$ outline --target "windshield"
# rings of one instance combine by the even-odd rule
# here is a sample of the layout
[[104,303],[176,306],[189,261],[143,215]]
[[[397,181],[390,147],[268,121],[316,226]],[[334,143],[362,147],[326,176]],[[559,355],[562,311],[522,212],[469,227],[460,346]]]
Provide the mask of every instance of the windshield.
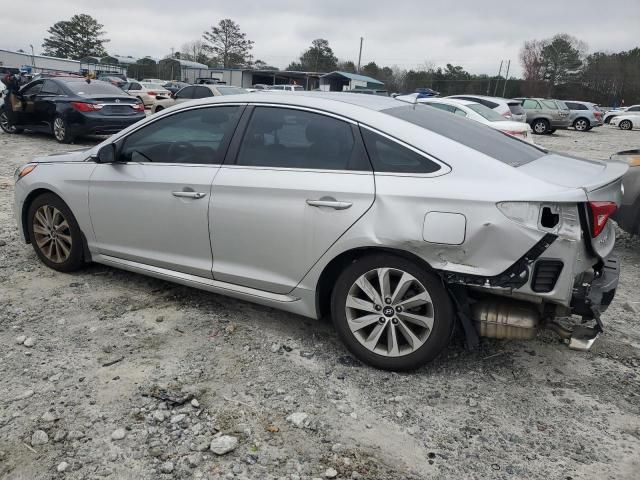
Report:
[[493,122],[502,121],[506,121],[506,119],[495,111],[483,105],[479,104],[468,104],[467,107],[480,115],[487,120]]
[[79,81],[65,82],[65,86],[74,94],[83,96],[100,95],[124,95],[123,91],[119,88],[107,82],[96,80],[98,81],[92,81],[88,83],[84,80],[77,80]]
[[248,93],[245,89],[237,87],[232,87],[228,86],[230,87],[217,87],[217,89],[221,95],[231,95]]
[[512,137],[477,122],[471,121],[459,116],[445,113],[423,105],[407,105],[383,110],[381,112],[408,122],[450,139],[511,166],[517,167],[535,160],[544,156],[546,151],[525,142],[517,140]]

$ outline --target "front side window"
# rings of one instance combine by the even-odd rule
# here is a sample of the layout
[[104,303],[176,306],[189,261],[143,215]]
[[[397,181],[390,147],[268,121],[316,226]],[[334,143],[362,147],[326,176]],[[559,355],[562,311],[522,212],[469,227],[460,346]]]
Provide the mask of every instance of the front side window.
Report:
[[43,85],[41,92],[42,94],[57,95],[58,95],[62,93],[59,87],[53,81],[47,80],[46,80]]
[[433,173],[441,168],[438,164],[390,139],[364,128],[361,129],[367,151],[375,172],[414,173]]
[[154,122],[134,132],[126,138],[120,152],[120,161],[130,162],[209,164],[218,164],[222,162],[224,154],[224,148],[233,132],[243,107],[235,106],[219,106],[189,110],[177,113]]
[[254,111],[243,138],[237,158],[237,165],[288,168],[346,170],[358,170],[364,168],[362,163],[364,154],[356,143],[351,125],[338,119],[315,113],[299,110],[271,107],[257,107]]
[[43,85],[41,81],[32,85],[28,85],[26,89],[21,92],[24,95],[31,95],[38,94],[41,90]]
[[194,90],[193,98],[197,99],[201,98],[205,98],[213,96],[212,92],[209,88],[205,87],[199,86],[198,87],[194,87],[193,86]]
[[188,86],[180,90],[176,93],[175,98],[182,99],[192,99],[196,88],[192,86]]
[[552,100],[542,100],[542,103],[545,108],[555,110],[557,110],[561,108]]

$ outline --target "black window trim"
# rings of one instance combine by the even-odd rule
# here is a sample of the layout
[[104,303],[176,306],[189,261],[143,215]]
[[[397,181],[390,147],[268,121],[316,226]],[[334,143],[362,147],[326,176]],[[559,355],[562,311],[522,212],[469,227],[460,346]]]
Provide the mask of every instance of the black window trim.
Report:
[[116,163],[123,164],[132,164],[148,166],[172,166],[195,167],[209,168],[213,167],[218,168],[223,165],[230,147],[232,139],[234,138],[243,117],[245,113],[247,104],[239,102],[199,105],[182,109],[153,118],[157,115],[152,116],[153,120],[145,123],[134,130],[129,131],[115,139],[112,143],[116,145],[116,158],[120,159],[121,150],[128,137],[138,131],[158,121],[184,112],[189,111],[207,108],[213,108],[227,106],[236,106],[241,108],[240,114],[231,134],[224,144],[224,152],[221,156],[222,160],[218,163],[195,163],[153,162],[122,162],[118,160]]
[[[248,104],[248,106],[243,113],[230,144],[224,161],[221,167],[230,168],[260,170],[287,171],[325,173],[355,174],[360,175],[364,174],[369,175],[374,174],[368,155],[365,154],[369,166],[368,170],[326,169],[308,168],[286,167],[237,165],[237,163],[240,147],[246,133],[249,123],[254,111],[258,107],[262,107],[279,108],[291,110],[298,110],[327,116],[347,123],[357,130],[359,123],[351,119],[325,110],[296,105],[253,102]],[[364,142],[359,132],[354,132],[354,141],[365,152]]]
[[373,173],[377,176],[412,177],[421,177],[430,178],[443,176],[451,172],[452,170],[451,166],[434,156],[415,147],[399,139],[368,125],[359,122],[360,127],[383,137],[403,147],[408,149],[430,161],[438,165],[441,168],[431,173],[393,172],[382,172],[376,171]]

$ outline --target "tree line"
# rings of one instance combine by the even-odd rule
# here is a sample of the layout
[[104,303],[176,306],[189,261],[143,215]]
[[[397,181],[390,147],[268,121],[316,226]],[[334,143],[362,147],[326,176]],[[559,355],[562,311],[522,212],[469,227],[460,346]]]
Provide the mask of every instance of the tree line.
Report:
[[[394,92],[413,92],[416,88],[429,87],[444,94],[467,93],[513,96],[539,96],[584,99],[607,105],[640,102],[640,48],[616,53],[597,52],[589,53],[585,42],[564,33],[546,39],[525,41],[520,51],[519,58],[523,71],[523,79],[471,74],[459,65],[447,64],[444,68],[428,63],[413,69],[402,69],[396,66],[382,66],[373,61],[363,65],[358,73],[383,81],[387,90]],[[232,19],[224,19],[202,34],[201,38],[184,44],[179,51],[167,56],[198,62],[213,67],[279,70],[262,60],[253,58],[252,51],[254,44]],[[59,21],[50,28],[42,46],[46,55],[76,59],[107,56],[104,44],[109,43],[103,25],[89,15],[79,14],[66,21]],[[312,41],[310,46],[301,52],[298,58],[290,63],[286,70],[317,72],[344,71],[356,73],[357,68],[353,60],[338,60],[326,39],[319,38]]]

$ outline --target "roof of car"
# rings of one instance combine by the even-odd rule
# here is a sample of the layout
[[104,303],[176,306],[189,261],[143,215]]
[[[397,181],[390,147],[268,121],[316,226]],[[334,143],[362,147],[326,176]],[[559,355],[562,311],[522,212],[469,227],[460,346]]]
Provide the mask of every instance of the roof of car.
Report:
[[418,99],[418,103],[449,103],[453,105],[460,105],[465,106],[478,104],[478,102],[463,99],[453,98],[428,97],[426,98],[422,98]]

